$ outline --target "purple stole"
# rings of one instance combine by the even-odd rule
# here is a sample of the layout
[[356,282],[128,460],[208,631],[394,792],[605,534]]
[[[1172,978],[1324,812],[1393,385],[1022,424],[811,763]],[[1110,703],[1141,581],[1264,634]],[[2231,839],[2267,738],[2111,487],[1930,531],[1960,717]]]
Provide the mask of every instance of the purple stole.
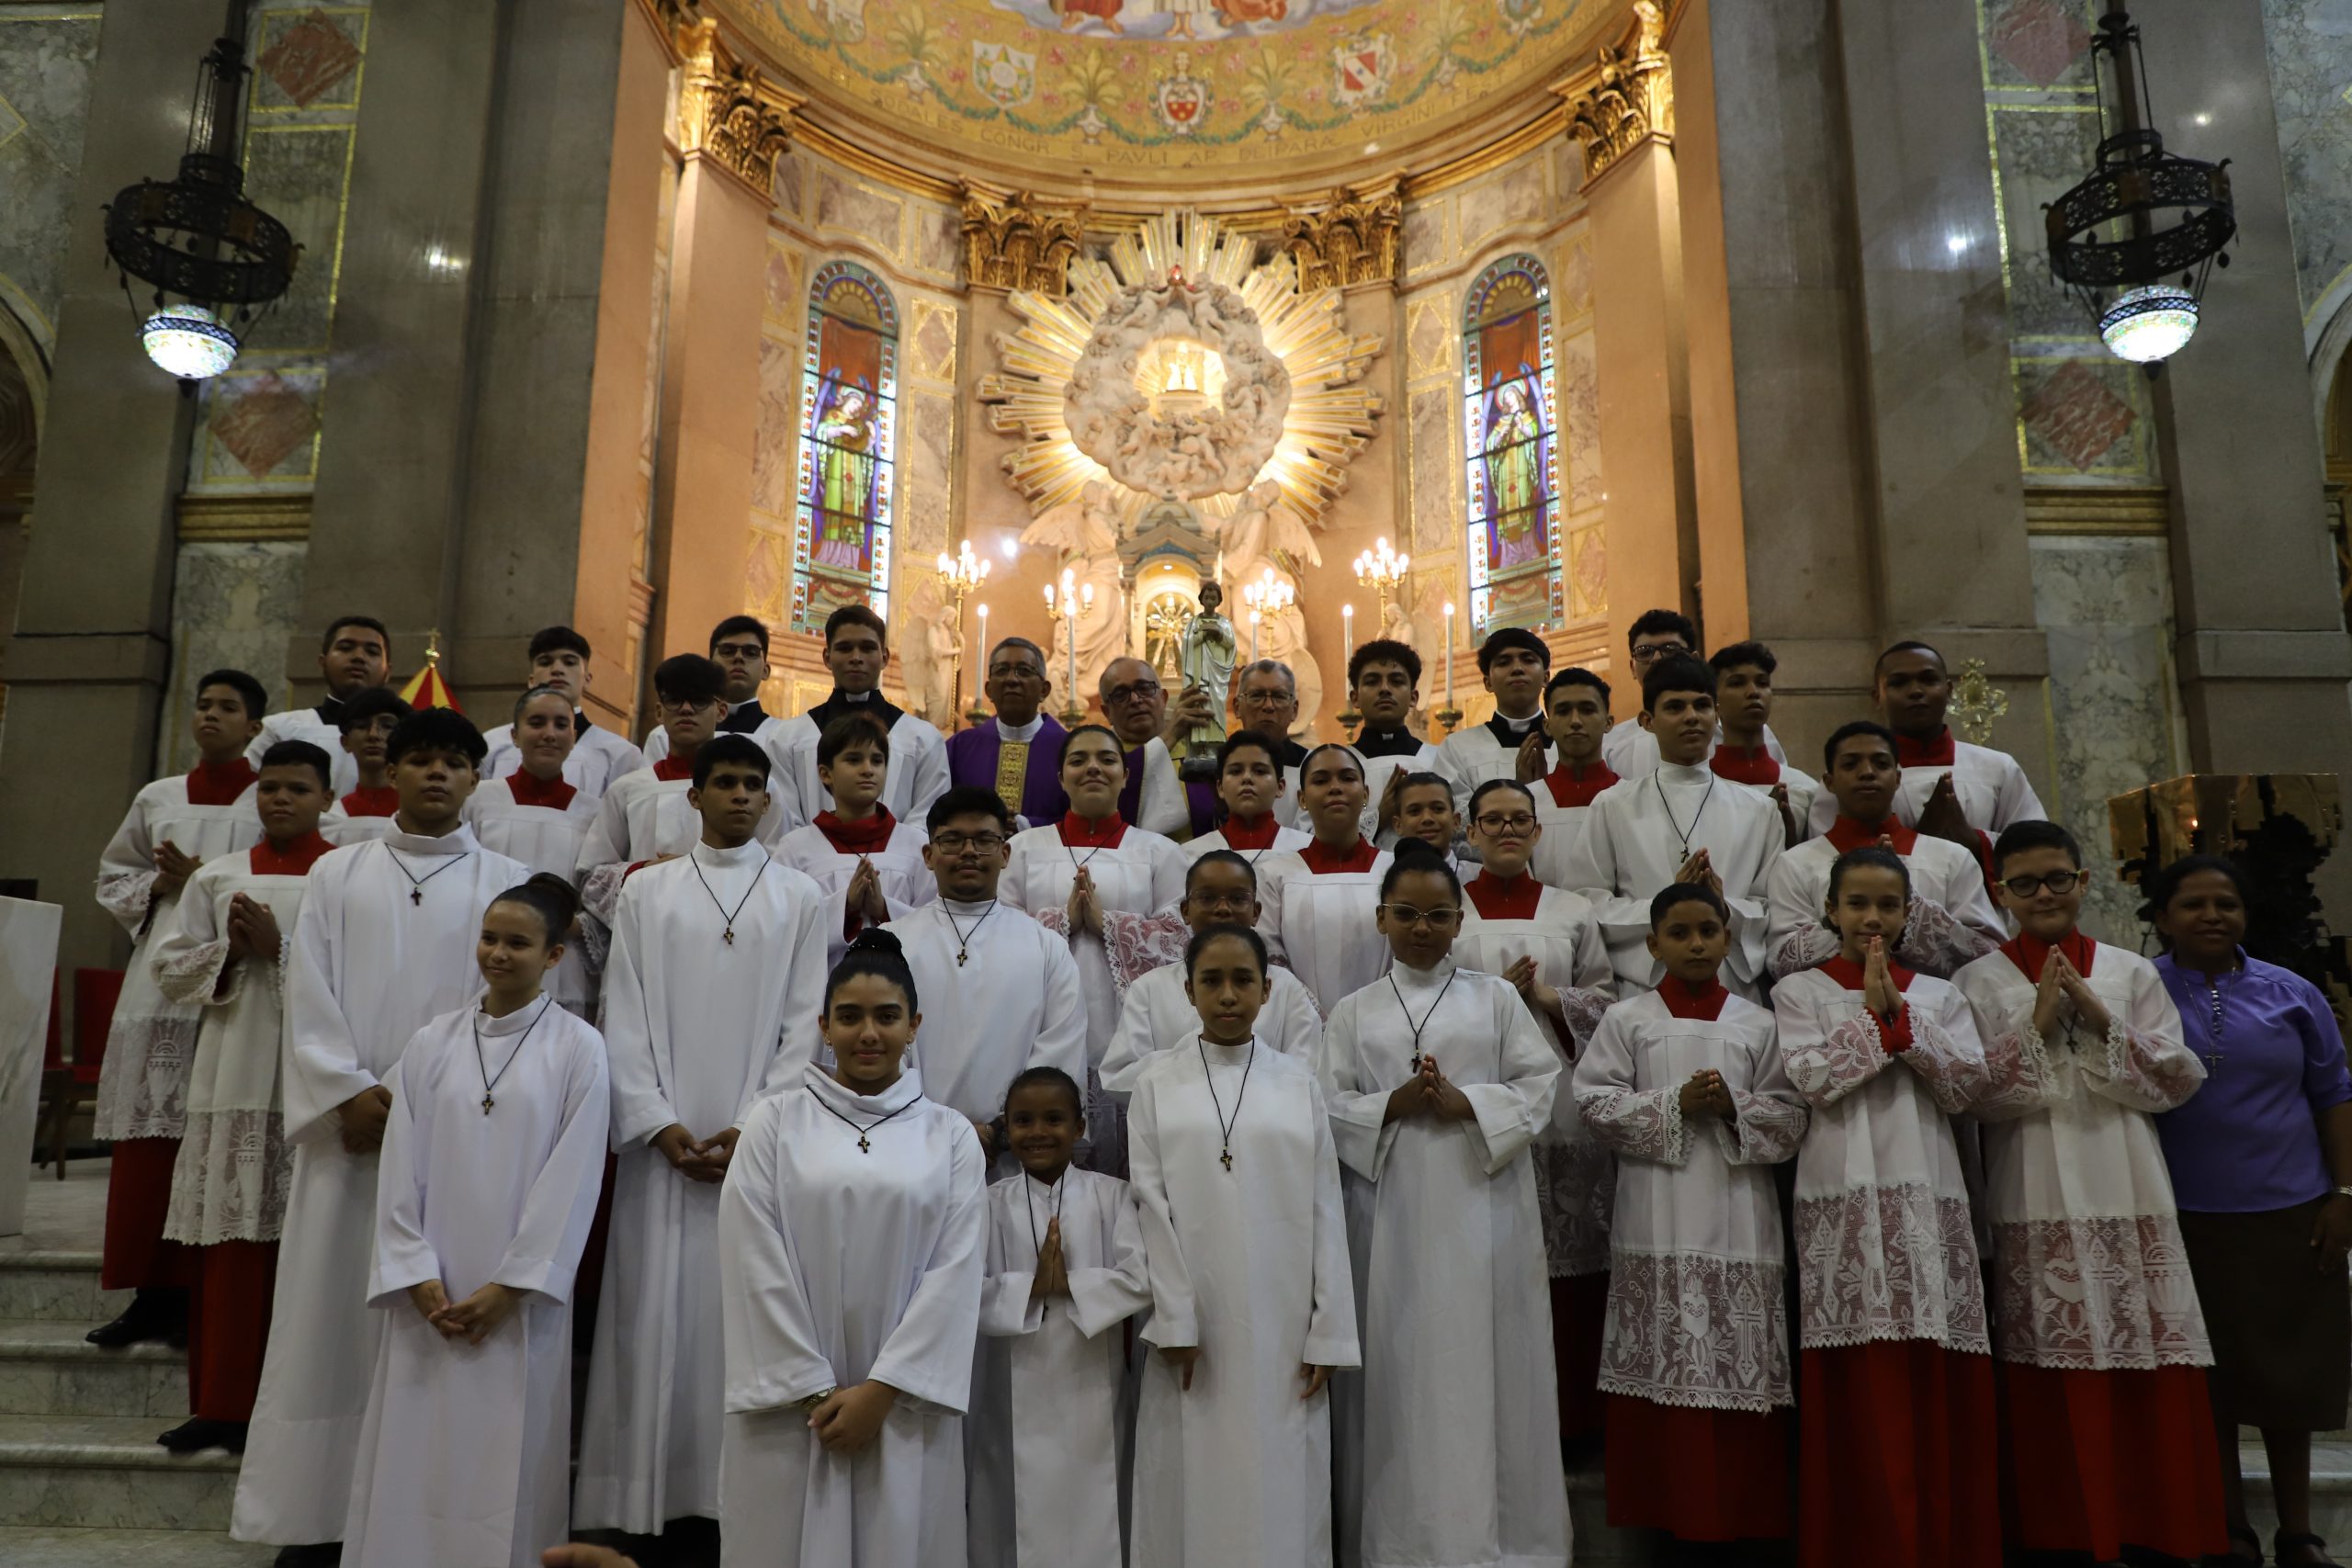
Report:
[[[1059,753],[1067,729],[1050,716],[1046,716],[1030,743],[1019,803],[1012,807],[1035,827],[1058,820],[1068,808],[1067,798],[1058,782]],[[975,787],[997,791],[1002,742],[993,717],[950,736],[946,742],[951,787]]]

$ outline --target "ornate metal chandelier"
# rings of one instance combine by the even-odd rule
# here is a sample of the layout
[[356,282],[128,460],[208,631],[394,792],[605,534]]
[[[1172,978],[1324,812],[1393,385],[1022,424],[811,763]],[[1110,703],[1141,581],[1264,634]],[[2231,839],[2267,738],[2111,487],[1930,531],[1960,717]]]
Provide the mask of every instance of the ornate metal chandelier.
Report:
[[141,321],[142,343],[153,362],[188,385],[228,369],[258,308],[287,292],[300,250],[286,227],[245,197],[237,151],[238,103],[249,73],[243,60],[243,5],[232,5],[228,32],[201,62],[187,145],[176,177],[167,183],[146,179],[123,189],[105,209],[107,254],[121,272],[128,299],[133,278],[153,286],[152,310]]
[[2105,14],[2089,48],[2101,134],[2092,174],[2044,209],[2052,269],[2083,303],[2111,353],[2155,370],[2188,342],[2197,325],[2202,293],[2213,265],[2228,265],[2225,248],[2236,233],[2227,163],[2207,163],[2167,152],[2152,119],[2139,30],[2119,3]]

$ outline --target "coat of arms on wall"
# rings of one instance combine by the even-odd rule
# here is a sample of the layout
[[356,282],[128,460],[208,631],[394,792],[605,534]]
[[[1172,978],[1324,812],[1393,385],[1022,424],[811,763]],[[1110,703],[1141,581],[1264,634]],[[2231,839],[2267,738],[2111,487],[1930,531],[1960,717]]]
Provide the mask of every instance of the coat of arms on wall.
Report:
[[1388,94],[1395,66],[1394,48],[1385,31],[1346,39],[1332,51],[1334,64],[1333,100],[1349,109],[1385,99]]
[[985,95],[1001,107],[1010,108],[1027,104],[1034,96],[1035,78],[1035,56],[1000,42],[976,41],[972,44],[973,64],[972,81]]
[[1152,95],[1155,112],[1164,128],[1179,136],[1190,136],[1206,118],[1213,97],[1206,83],[1192,73],[1192,58],[1189,51],[1180,51],[1175,58],[1173,73],[1159,79]]

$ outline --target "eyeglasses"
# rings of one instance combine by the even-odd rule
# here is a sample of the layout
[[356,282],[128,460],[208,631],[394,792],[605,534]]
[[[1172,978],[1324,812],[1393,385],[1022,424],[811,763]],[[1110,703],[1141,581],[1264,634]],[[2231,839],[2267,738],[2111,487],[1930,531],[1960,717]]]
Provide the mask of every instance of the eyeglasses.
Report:
[[683,716],[720,706],[720,698],[675,701],[657,696],[655,705],[658,712],[671,716]]
[[1378,906],[1393,920],[1407,926],[1426,926],[1433,931],[1443,931],[1454,929],[1462,920],[1462,911],[1459,908],[1444,907],[1423,910],[1408,905],[1387,903]]
[[1482,815],[1475,818],[1475,824],[1480,830],[1491,834],[1506,832],[1523,833],[1536,826],[1536,818],[1530,814],[1522,812],[1506,816],[1494,814]]
[[1218,915],[1232,914],[1246,910],[1253,900],[1253,896],[1248,893],[1206,895],[1194,893],[1186,895],[1187,901],[1193,903],[1204,913]]
[[1688,655],[1691,650],[1679,642],[1661,644],[1637,645],[1631,649],[1631,661],[1636,665],[1650,663],[1662,657],[1672,655]]
[[1114,686],[1105,695],[1105,700],[1110,703],[1123,705],[1136,702],[1147,702],[1161,694],[1163,688],[1160,683],[1155,681],[1138,682],[1132,685]]
[[2085,879],[2085,874],[2077,870],[2058,870],[2039,876],[2024,875],[2004,879],[2001,885],[2014,897],[2021,899],[2033,897],[2040,889],[2046,889],[2053,895],[2066,895]]
[[933,847],[949,855],[958,854],[969,848],[987,854],[1002,849],[1008,841],[1004,836],[993,832],[970,835],[944,831],[930,840]]

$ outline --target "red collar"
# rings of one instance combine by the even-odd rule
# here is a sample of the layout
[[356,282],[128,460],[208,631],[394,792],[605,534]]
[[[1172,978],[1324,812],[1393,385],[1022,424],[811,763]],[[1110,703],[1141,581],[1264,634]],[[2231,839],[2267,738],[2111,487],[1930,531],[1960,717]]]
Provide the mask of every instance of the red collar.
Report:
[[2054,949],[2063,952],[2079,975],[2087,979],[2092,971],[2098,943],[2079,931],[2075,931],[2053,945],[2029,933],[2021,932],[2002,945],[2000,950],[2011,960],[2030,982],[2039,985],[2049,953]]
[[254,845],[249,852],[249,866],[253,874],[307,875],[314,863],[333,847],[314,829],[289,845],[284,852],[277,851],[265,839]]
[[1087,821],[1073,810],[1064,815],[1057,826],[1061,841],[1068,847],[1118,847],[1130,825],[1116,814],[1096,821]]
[[1588,807],[1603,790],[1621,781],[1618,776],[1604,761],[1596,761],[1582,769],[1574,769],[1565,762],[1555,767],[1544,778],[1556,806],[1565,808]]
[[813,823],[826,838],[837,853],[864,855],[878,852],[887,846],[897,826],[896,820],[887,807],[877,806],[872,815],[860,821],[843,821],[834,811],[820,811]]
[[[1863,965],[1840,954],[1822,963],[1817,967],[1847,990],[1859,992],[1863,989],[1865,981]],[[1908,986],[1916,976],[1914,972],[1890,960],[1887,968],[1899,993],[1907,991]]]
[[198,806],[217,807],[232,805],[256,779],[256,772],[245,757],[241,756],[226,763],[198,762],[185,778],[190,804]]
[[1664,976],[1657,993],[1671,1016],[1679,1020],[1717,1021],[1730,993],[1718,978],[1713,978],[1705,987],[1693,987],[1674,976]]
[[1895,739],[1897,761],[1902,767],[1951,767],[1956,761],[1956,745],[1948,725],[1942,728],[1932,738],[1924,740],[1898,734]]
[[1527,919],[1535,917],[1544,886],[1526,872],[1506,880],[1483,868],[1464,888],[1483,919]]
[[1344,851],[1332,849],[1317,838],[1299,851],[1302,860],[1309,871],[1316,874],[1363,873],[1371,869],[1379,852],[1374,844],[1359,835],[1351,845]]
[[1918,838],[1916,830],[1905,826],[1890,814],[1876,827],[1866,826],[1840,812],[1823,837],[1841,853],[1876,844],[1882,836],[1889,839],[1897,855],[1909,856]]
[[1281,828],[1272,813],[1262,814],[1254,827],[1238,818],[1227,818],[1220,829],[1228,847],[1237,850],[1266,850],[1272,847]]
[[681,759],[672,753],[655,761],[650,767],[656,778],[665,782],[691,781],[694,772],[694,764],[691,759]]
[[1728,744],[1718,744],[1709,760],[1709,766],[1714,774],[1731,781],[1754,785],[1768,786],[1780,782],[1782,765],[1760,744],[1753,748],[1736,747]]
[[400,807],[396,786],[357,787],[343,797],[340,803],[346,817],[356,818],[394,816]]
[[551,781],[541,781],[526,770],[519,768],[506,779],[511,795],[517,805],[548,807],[560,810],[567,808],[578,792],[576,787],[559,775]]

